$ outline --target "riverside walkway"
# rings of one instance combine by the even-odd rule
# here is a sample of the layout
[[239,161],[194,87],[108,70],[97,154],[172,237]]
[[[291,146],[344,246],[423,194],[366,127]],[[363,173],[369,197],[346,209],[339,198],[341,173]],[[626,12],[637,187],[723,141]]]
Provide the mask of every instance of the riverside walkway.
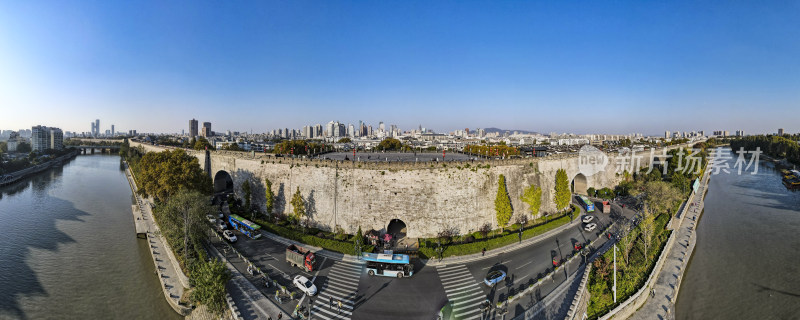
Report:
[[692,202],[684,217],[681,217],[681,222],[676,230],[677,234],[676,241],[670,250],[662,269],[659,273],[652,291],[648,292],[649,297],[646,301],[629,319],[637,320],[652,319],[675,319],[675,304],[683,274],[696,243],[696,227],[704,206],[704,199],[711,167],[709,166],[696,193],[696,197],[692,199]]
[[160,234],[160,231],[153,218],[150,203],[146,200],[142,199],[137,193],[137,187],[131,175],[130,168],[126,166],[126,176],[132,189],[137,205],[133,207],[135,223],[137,228],[137,233],[141,231],[145,231],[146,237],[160,283],[164,294],[171,307],[178,313],[185,316],[191,312],[191,308],[185,304],[180,302],[188,285],[188,279],[179,269],[179,265],[170,248],[166,245],[164,240]]

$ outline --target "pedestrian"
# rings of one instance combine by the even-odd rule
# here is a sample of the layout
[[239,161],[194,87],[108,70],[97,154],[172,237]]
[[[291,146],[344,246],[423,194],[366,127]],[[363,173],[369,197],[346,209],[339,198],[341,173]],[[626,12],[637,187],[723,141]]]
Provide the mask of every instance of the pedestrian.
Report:
[[484,247],[482,250],[482,256],[485,256],[486,249]]
[[333,299],[331,296],[329,299],[329,308],[332,309],[333,307]]
[[342,302],[339,298],[338,303],[337,314],[341,312],[342,306]]
[[279,320],[282,319],[282,314],[280,311],[277,319]]

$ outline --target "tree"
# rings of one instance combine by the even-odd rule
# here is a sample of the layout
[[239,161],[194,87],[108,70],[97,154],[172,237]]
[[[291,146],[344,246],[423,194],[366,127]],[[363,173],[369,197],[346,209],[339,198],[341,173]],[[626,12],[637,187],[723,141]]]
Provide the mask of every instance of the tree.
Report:
[[525,189],[523,194],[521,197],[522,201],[529,205],[531,215],[535,218],[539,214],[540,206],[541,208],[541,203],[542,189],[534,185],[530,185],[529,187]]
[[341,143],[349,143],[353,141],[348,137],[343,137],[345,138],[341,138],[336,142]]
[[32,150],[31,146],[29,143],[25,142],[19,142],[17,146],[17,152],[20,153],[30,153]]
[[189,155],[181,149],[145,153],[136,166],[136,176],[140,194],[153,196],[160,201],[166,201],[172,195],[182,189],[195,190],[207,195],[212,193],[212,185],[210,177],[202,170],[196,157]]
[[196,150],[205,150],[207,146],[208,148],[209,149],[213,149],[213,146],[203,137],[197,137],[196,141],[193,144],[193,149]]
[[644,254],[646,258],[649,258],[649,250],[656,232],[656,228],[655,221],[657,214],[654,209],[646,205],[645,204],[644,213],[644,217],[639,227],[641,231],[642,239],[641,243],[642,243]]
[[265,180],[266,206],[266,210],[268,215],[271,215],[273,210],[274,204],[274,195],[272,190],[271,189],[271,182],[267,177]]
[[399,140],[392,138],[387,138],[383,140],[382,140],[376,148],[378,150],[398,150],[402,148],[402,144]]
[[564,169],[558,169],[556,173],[555,182],[555,192],[554,201],[557,210],[564,210],[568,207],[570,200],[571,194],[569,190],[569,184],[566,172]]
[[238,143],[233,142],[235,143],[230,143],[222,147],[223,150],[234,151],[246,151],[238,145]]
[[587,195],[591,197],[597,196],[596,195],[597,190],[593,187],[589,187],[588,189],[587,187]]
[[245,206],[245,210],[249,213],[251,213],[251,187],[249,181],[245,180],[242,184],[242,190],[244,198]]
[[505,177],[501,174],[499,177],[498,185],[498,189],[495,201],[496,217],[498,224],[501,229],[507,224],[511,217],[513,212],[511,205],[509,196],[506,188]]
[[305,208],[305,201],[302,196],[298,187],[292,198],[291,203],[293,207],[294,216],[298,221],[304,217],[306,213]]
[[7,142],[3,141],[4,142],[0,142],[0,153],[4,153],[8,151]]
[[647,205],[656,215],[664,213],[674,214],[674,212],[668,212],[671,210],[681,201],[681,196],[679,191],[669,183],[661,181],[657,181],[653,182],[648,182],[643,185],[644,200]]
[[162,232],[177,256],[182,259],[184,266],[189,266],[200,259],[198,251],[203,251],[202,246],[197,247],[206,237],[206,215],[212,212],[212,208],[208,203],[208,199],[206,195],[194,190],[181,189],[161,205],[157,206],[154,214]]
[[631,225],[630,220],[625,219],[615,226],[617,226],[618,234],[620,235],[618,244],[619,243],[622,248],[621,252],[626,265],[629,263],[629,256],[634,244],[638,234],[634,232],[632,224]]
[[214,259],[210,261],[201,263],[192,273],[192,277],[194,286],[190,296],[191,300],[200,304],[206,305],[211,312],[218,315],[222,314],[226,307],[226,284],[231,277],[230,273],[222,262]]

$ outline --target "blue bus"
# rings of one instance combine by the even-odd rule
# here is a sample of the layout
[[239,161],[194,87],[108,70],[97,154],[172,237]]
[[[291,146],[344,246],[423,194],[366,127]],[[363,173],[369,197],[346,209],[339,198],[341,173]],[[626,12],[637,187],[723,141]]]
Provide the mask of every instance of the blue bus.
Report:
[[366,262],[367,273],[371,276],[378,275],[382,276],[402,278],[405,277],[411,277],[413,274],[413,265],[410,264],[410,259],[408,255],[398,254],[394,254],[390,251],[382,254],[368,253],[363,253],[362,257]]
[[257,239],[261,237],[261,231],[260,233],[261,226],[239,216],[235,214],[231,214],[229,217],[229,222],[231,226],[235,229],[239,231],[243,234],[253,239]]
[[579,196],[579,199],[582,205],[588,214],[588,212],[592,212],[596,209],[594,209],[594,204],[591,200],[584,196]]

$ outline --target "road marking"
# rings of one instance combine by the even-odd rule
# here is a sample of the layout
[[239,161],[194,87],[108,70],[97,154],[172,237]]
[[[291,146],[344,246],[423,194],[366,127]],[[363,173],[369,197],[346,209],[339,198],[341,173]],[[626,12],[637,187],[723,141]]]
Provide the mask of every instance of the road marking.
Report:
[[522,266],[517,267],[516,269],[520,269],[532,263],[534,261],[531,261],[527,263],[522,265]]
[[507,263],[512,262],[510,260],[508,261],[503,261],[499,263],[497,263],[491,266],[482,268],[484,270],[488,269],[501,265],[503,265]]
[[462,280],[455,280],[458,279],[469,278],[473,278],[471,274],[467,273],[465,274],[461,273],[463,274],[456,274],[452,275],[440,276],[440,278],[443,282],[460,281]]

